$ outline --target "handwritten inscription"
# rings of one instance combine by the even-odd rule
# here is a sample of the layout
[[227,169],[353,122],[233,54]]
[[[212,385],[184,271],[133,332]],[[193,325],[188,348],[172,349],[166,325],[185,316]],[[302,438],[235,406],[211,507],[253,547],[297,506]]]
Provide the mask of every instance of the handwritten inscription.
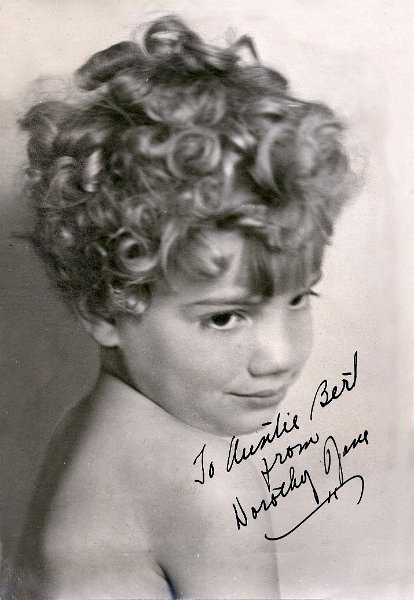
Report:
[[328,476],[332,463],[331,452],[328,446],[329,442],[332,442],[338,462],[338,473],[339,485],[329,492],[325,499],[317,504],[316,508],[309,513],[298,523],[294,527],[282,534],[277,536],[265,534],[265,538],[270,541],[274,541],[282,539],[295,531],[324,506],[330,503],[332,499],[338,500],[338,491],[354,480],[360,483],[360,494],[357,503],[358,505],[362,499],[364,493],[365,483],[364,478],[360,475],[356,474],[344,479],[341,459],[336,442],[332,435],[325,440],[324,453],[324,462],[325,472]]
[[319,404],[323,409],[334,400],[339,398],[344,392],[350,392],[355,388],[357,381],[357,364],[358,358],[357,351],[355,351],[353,361],[353,368],[351,372],[342,372],[342,381],[340,390],[338,385],[333,386],[330,393],[328,389],[328,382],[325,378],[319,385],[314,396],[310,412],[310,420],[312,420],[314,408],[316,401],[319,400]]
[[[193,462],[194,466],[200,458],[201,464],[201,479],[195,479],[194,481],[199,484],[204,485],[205,481],[204,455],[205,447],[206,449],[206,444],[204,444],[202,449]],[[209,466],[208,473],[210,479],[214,476],[214,465],[211,461]]]
[[[264,449],[266,445],[272,444],[275,440],[280,438],[284,434],[291,433],[294,429],[299,430],[298,417],[297,413],[293,416],[290,424],[285,420],[281,425],[281,414],[278,413],[275,426],[271,433],[267,433],[261,437],[257,444],[251,445],[247,448],[241,445],[241,440],[234,435],[231,439],[227,461],[227,472],[230,472],[234,464],[239,464],[254,455],[260,450]],[[271,422],[267,422],[262,424],[263,427],[271,425]]]
[[[272,488],[270,499],[261,499],[259,504],[257,507],[251,506],[250,510],[252,518],[256,519],[260,512],[269,510],[270,508],[278,506],[278,499],[287,497],[291,492],[307,483],[311,486],[316,503],[319,503],[319,498],[311,477],[308,470],[306,469],[298,476],[294,467],[290,467],[289,472],[289,481],[284,481],[279,485]],[[235,512],[237,529],[239,529],[248,525],[248,519],[245,511],[242,506],[238,497],[236,497],[237,507],[233,503],[233,508]]]
[[344,458],[351,450],[352,450],[356,448],[358,444],[364,443],[368,445],[368,430],[365,430],[363,433],[359,434],[357,438],[354,438],[354,439],[349,446],[345,445],[342,454]]
[[316,433],[303,443],[298,443],[292,446],[288,446],[284,452],[275,452],[273,460],[270,464],[265,457],[262,457],[263,468],[261,472],[266,484],[268,491],[270,491],[270,474],[275,465],[282,464],[294,456],[295,452],[299,455],[301,455],[303,451],[308,449],[310,445],[314,445],[318,443],[320,438],[318,433]]
[[[270,541],[274,541],[279,540],[294,532],[312,516],[333,499],[338,500],[338,491],[354,480],[360,483],[360,493],[357,504],[359,504],[363,496],[365,484],[364,479],[361,475],[357,474],[351,476],[345,479],[343,474],[342,459],[334,436],[328,436],[325,440],[323,454],[325,475],[329,475],[334,461],[332,456],[333,452],[337,463],[338,479],[339,483],[334,489],[329,491],[328,495],[321,501],[318,494],[309,472],[306,468],[298,477],[293,466],[289,469],[289,481],[284,481],[279,485],[272,487],[271,495],[269,500],[261,499],[258,506],[251,506],[249,511],[252,517],[255,521],[261,511],[267,511],[278,506],[278,499],[287,497],[290,493],[299,488],[303,485],[307,484],[311,487],[316,505],[314,509],[307,514],[304,518],[288,531],[276,536],[265,534],[265,538]],[[239,530],[249,524],[249,518],[238,497],[236,497],[236,501],[233,505],[236,519],[236,525]],[[364,436],[368,444],[368,430]]]
[[[290,529],[277,535],[265,534],[265,538],[270,541],[280,540],[294,532],[312,516],[333,500],[338,500],[340,491],[346,486],[354,483],[358,484],[359,496],[357,501],[359,505],[364,493],[365,483],[363,475],[355,474],[345,477],[342,462],[347,455],[361,445],[369,445],[367,428],[350,442],[344,445],[341,453],[338,448],[338,443],[333,435],[328,435],[323,444],[323,461],[325,477],[336,471],[338,483],[322,497],[318,491],[309,468],[300,469],[292,464],[283,480],[273,481],[277,466],[303,454],[310,448],[320,444],[321,435],[317,432],[296,443],[290,444],[268,456],[260,456],[261,466],[260,471],[266,486],[268,495],[257,500],[254,505],[244,506],[241,498],[237,495],[233,504],[236,530],[239,530],[248,526],[251,520],[255,521],[265,512],[276,509],[280,503],[298,489],[306,486],[311,492],[315,506]],[[274,423],[270,422],[262,423],[263,427],[270,427],[256,442],[246,445],[238,436],[233,436],[229,444],[226,465],[226,473],[264,450],[269,451],[272,444],[283,439],[293,432],[300,430],[299,414],[292,415],[288,412],[284,418],[279,412]],[[333,385],[331,389],[326,378],[320,383],[313,398],[309,418],[311,422],[316,403],[323,409],[346,392],[350,392],[356,387],[358,375],[358,354],[355,350],[352,370],[342,372],[342,384]],[[205,461],[206,443],[192,463],[200,469],[200,477],[193,481],[202,485],[214,477],[215,469],[212,461],[206,468]]]

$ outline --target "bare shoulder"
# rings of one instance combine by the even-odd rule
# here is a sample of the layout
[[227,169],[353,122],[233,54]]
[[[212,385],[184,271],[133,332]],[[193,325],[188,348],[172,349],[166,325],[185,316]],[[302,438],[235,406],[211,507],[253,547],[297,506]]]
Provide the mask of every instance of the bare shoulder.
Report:
[[153,522],[154,544],[159,563],[170,576],[178,593],[186,597],[210,598],[215,597],[238,598],[243,597],[278,598],[278,573],[274,546],[264,538],[264,532],[271,533],[271,523],[268,513],[258,522],[251,520],[246,527],[238,525],[238,498],[247,506],[258,505],[265,494],[257,472],[250,464],[240,465],[240,469],[226,472],[228,445],[224,440],[218,440],[205,435],[197,440],[190,436],[182,443],[183,451],[177,455],[177,448],[170,454],[171,460],[179,458],[180,462],[175,470],[179,477],[177,481],[170,477],[164,486],[159,488],[158,503],[164,503],[164,508],[158,511],[158,518]]
[[84,569],[85,590],[89,586],[95,598],[100,589],[91,579],[92,565],[96,565],[97,577],[102,582],[102,570],[113,583],[113,598],[133,593],[138,597],[169,597],[168,579],[177,594],[193,597],[278,597],[277,572],[273,546],[264,539],[263,527],[272,527],[265,514],[258,529],[255,522],[238,529],[234,506],[241,497],[246,504],[255,503],[263,496],[263,485],[255,470],[247,462],[228,473],[226,468],[229,443],[225,440],[185,425],[148,400],[115,383],[107,386],[53,503],[46,539],[47,553],[55,572],[64,583],[80,577]]
[[[88,421],[74,447],[53,498],[43,540],[43,550],[53,585],[51,598],[87,598],[109,596],[113,598],[142,597],[170,597],[170,588],[159,565],[153,555],[144,514],[133,495],[135,486],[130,468],[137,437],[129,426],[134,412],[123,394],[110,389],[102,393],[98,393]],[[140,476],[139,469],[135,476]]]
[[238,598],[242,597],[277,598],[279,593],[275,546],[264,538],[264,533],[271,533],[270,515],[263,513],[259,523],[251,519],[248,526],[241,526],[237,519],[238,499],[246,506],[257,506],[266,493],[263,480],[248,461],[229,472],[227,468],[230,441],[187,426],[164,412],[155,417],[148,415],[147,434],[137,439],[136,455],[140,455],[142,460],[130,468],[136,470],[136,489],[134,494],[144,515],[151,546],[158,563],[171,581],[177,594],[186,597],[210,598],[215,597]]

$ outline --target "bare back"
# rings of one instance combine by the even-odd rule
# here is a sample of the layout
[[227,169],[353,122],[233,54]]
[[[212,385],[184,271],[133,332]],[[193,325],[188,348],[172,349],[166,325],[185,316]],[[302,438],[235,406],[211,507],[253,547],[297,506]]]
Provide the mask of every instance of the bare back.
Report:
[[176,594],[185,597],[263,597],[270,598],[278,595],[276,566],[272,548],[257,531],[237,531],[232,504],[236,495],[242,491],[244,497],[260,495],[260,482],[247,466],[235,474],[219,473],[203,485],[199,483],[201,465],[192,463],[206,443],[210,460],[219,468],[225,459],[226,441],[185,425],[118,379],[105,375],[90,398],[75,409],[65,427],[54,450],[54,467],[45,468],[50,473],[39,486],[38,497],[49,495],[41,511],[37,501],[37,517],[30,520],[44,533],[38,540],[39,549],[37,567],[44,591],[50,599],[124,598],[172,598]]

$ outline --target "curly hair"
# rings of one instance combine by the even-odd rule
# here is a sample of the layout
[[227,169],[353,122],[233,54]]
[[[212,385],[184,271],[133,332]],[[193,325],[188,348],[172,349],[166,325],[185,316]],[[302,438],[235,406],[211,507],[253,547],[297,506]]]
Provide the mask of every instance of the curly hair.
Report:
[[29,132],[29,194],[35,210],[35,223],[32,239],[66,301],[92,315],[111,320],[118,312],[139,312],[143,300],[149,298],[153,284],[162,277],[170,281],[177,269],[193,277],[217,277],[228,263],[212,245],[206,232],[237,229],[247,241],[246,260],[264,290],[269,288],[271,257],[276,255],[284,273],[320,266],[323,248],[332,234],[333,222],[349,194],[349,165],[341,140],[342,125],[333,112],[323,104],[301,101],[290,95],[285,77],[254,60],[248,65],[240,59],[240,46],[249,46],[255,54],[250,38],[244,37],[225,49],[206,44],[176,16],[166,16],[150,25],[141,43],[121,42],[93,55],[77,72],[77,82],[84,94],[70,102],[46,101],[31,108],[20,124]]

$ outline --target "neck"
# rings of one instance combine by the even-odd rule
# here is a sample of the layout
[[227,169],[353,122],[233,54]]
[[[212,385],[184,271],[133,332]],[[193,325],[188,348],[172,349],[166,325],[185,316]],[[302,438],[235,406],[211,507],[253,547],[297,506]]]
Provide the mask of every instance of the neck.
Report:
[[102,371],[122,381],[131,387],[135,389],[135,386],[129,375],[125,362],[119,348],[113,348],[101,347],[101,367]]

